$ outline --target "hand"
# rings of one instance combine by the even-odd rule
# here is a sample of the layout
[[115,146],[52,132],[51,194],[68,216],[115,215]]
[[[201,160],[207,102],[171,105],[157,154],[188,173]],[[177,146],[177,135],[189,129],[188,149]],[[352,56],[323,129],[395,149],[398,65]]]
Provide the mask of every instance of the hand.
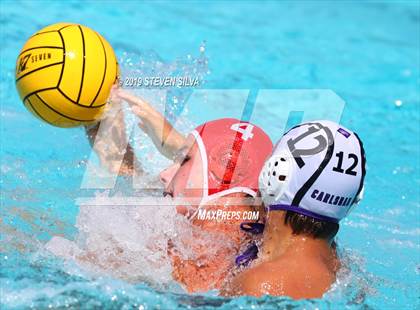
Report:
[[156,110],[147,102],[119,88],[113,91],[113,95],[127,102],[130,106],[134,114],[139,117],[140,121],[138,125],[152,140],[155,145],[160,152],[169,159],[173,159],[174,155],[185,142],[185,137],[173,128],[171,124]]
[[111,103],[121,103],[121,99],[118,95],[120,89],[118,85],[119,84],[114,84],[111,89],[110,94],[108,98],[108,102]]
[[144,100],[129,93],[120,88],[116,89],[115,88],[114,95],[116,97],[120,99],[118,100],[123,100],[127,102],[130,106],[135,114],[142,119],[144,119],[147,115],[147,111],[149,111],[150,107]]
[[133,95],[127,92],[120,88],[114,90],[114,94],[119,100],[123,100],[127,102],[130,106],[134,114],[142,120],[137,124],[142,130],[148,134],[150,129],[147,125],[154,121],[152,119],[159,119],[163,120],[163,117],[155,110],[145,101],[140,98]]

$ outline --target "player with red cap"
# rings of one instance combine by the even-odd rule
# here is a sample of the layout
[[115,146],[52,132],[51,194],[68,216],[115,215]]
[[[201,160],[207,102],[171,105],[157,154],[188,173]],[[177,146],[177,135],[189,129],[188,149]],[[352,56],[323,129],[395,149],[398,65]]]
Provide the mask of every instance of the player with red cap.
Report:
[[[175,246],[171,252],[174,270],[174,276],[189,292],[204,291],[220,287],[226,276],[234,265],[236,256],[242,244],[247,241],[247,236],[241,232],[240,227],[244,213],[255,210],[245,199],[257,197],[259,172],[272,149],[272,142],[262,129],[248,122],[242,122],[236,119],[227,118],[208,122],[196,128],[187,138],[186,147],[182,147],[180,155],[171,166],[163,171],[160,176],[165,186],[165,193],[173,197],[194,198],[196,203],[192,202],[192,211],[177,207],[190,216],[192,222],[195,227],[189,240],[174,241]],[[192,253],[190,257],[184,258],[180,250],[188,248]],[[235,198],[234,202],[229,203],[226,198]],[[220,242],[215,243],[210,241],[216,239]],[[200,217],[200,212],[205,215]],[[209,243],[213,245],[208,247]]]
[[[172,262],[174,279],[181,283],[187,291],[194,292],[220,288],[227,275],[235,265],[235,258],[244,243],[248,242],[248,236],[240,230],[240,225],[244,220],[243,216],[257,210],[249,199],[257,198],[259,173],[266,159],[271,153],[273,147],[270,138],[262,129],[251,123],[229,118],[210,121],[199,126],[186,138],[176,131],[160,114],[144,101],[121,90],[114,90],[113,96],[126,101],[131,105],[133,112],[143,121],[140,125],[151,138],[161,153],[174,160],[173,164],[160,173],[160,178],[165,187],[164,195],[174,198],[178,212],[183,214],[189,219],[191,234],[170,242],[170,255]],[[259,218],[253,218],[255,223]]]
[[[173,178],[173,172],[179,172],[179,168],[178,164],[179,156],[189,160],[191,156],[186,156],[185,151],[196,150],[199,157],[202,174],[202,181],[199,187],[202,191],[202,203],[230,194],[237,193],[243,193],[255,198],[258,190],[258,178],[259,172],[266,158],[270,153],[272,146],[270,138],[266,135],[262,129],[248,122],[242,122],[236,119],[228,118],[207,122],[197,127],[186,140],[190,140],[183,146],[175,159],[175,164],[161,172],[161,178],[164,184],[169,184],[168,180]],[[171,185],[166,193],[173,195]],[[197,171],[194,171],[195,175],[197,179]]]

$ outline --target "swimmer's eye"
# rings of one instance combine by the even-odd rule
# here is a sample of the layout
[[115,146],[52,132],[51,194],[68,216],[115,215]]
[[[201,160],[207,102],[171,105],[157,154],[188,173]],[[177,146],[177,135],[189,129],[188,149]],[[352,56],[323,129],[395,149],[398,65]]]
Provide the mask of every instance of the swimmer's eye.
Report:
[[181,167],[183,165],[191,159],[192,158],[188,155],[185,155],[182,160],[181,163]]
[[178,153],[180,154],[177,154],[174,160],[175,163],[179,163],[181,166],[185,164],[185,163],[191,159],[192,158],[188,155],[182,152]]

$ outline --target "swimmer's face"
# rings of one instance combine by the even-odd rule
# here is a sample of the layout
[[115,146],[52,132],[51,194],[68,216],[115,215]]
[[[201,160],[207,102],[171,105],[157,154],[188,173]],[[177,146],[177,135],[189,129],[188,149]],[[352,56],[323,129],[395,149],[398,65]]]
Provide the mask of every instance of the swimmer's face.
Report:
[[203,164],[198,147],[193,136],[189,135],[185,144],[178,152],[174,159],[174,163],[160,173],[160,181],[165,185],[164,195],[176,198],[181,198],[186,201],[190,201],[192,205],[197,204],[197,200],[203,196]]

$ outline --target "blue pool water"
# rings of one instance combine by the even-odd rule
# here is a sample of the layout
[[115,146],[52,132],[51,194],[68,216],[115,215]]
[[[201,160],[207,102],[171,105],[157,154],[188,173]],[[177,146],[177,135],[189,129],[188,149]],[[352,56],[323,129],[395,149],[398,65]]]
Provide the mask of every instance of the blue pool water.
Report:
[[[215,2],[211,3],[179,2],[138,3],[133,1],[117,2],[78,2],[6,1],[2,0],[0,26],[1,34],[0,92],[1,108],[1,203],[0,288],[1,308],[92,307],[111,307],[147,309],[230,309],[320,308],[419,309],[420,239],[420,70],[420,6],[418,1],[332,2],[299,1],[295,2]],[[80,23],[93,28],[105,36],[122,59],[129,53],[176,66],[181,73],[189,72],[190,65],[205,75],[204,89],[333,89],[346,103],[341,122],[358,133],[364,142],[368,162],[365,199],[341,225],[338,240],[345,266],[336,285],[322,300],[292,301],[287,298],[266,297],[259,299],[245,297],[230,299],[221,298],[212,293],[191,296],[176,289],[162,290],[143,283],[131,283],[108,276],[93,275],[46,253],[44,246],[53,236],[61,236],[71,240],[79,233],[75,226],[79,208],[74,199],[93,194],[79,188],[86,168],[83,163],[90,155],[90,149],[81,129],[58,129],[41,123],[25,110],[14,87],[14,70],[15,60],[26,39],[40,28],[59,21]],[[242,113],[242,105],[222,101],[217,109],[206,109],[199,114],[187,114],[194,122],[203,117],[210,119],[218,116],[216,110],[221,109],[228,114]],[[279,104],[260,107],[267,113],[264,127],[275,140],[281,136],[274,117],[283,111]],[[206,59],[206,69],[193,61],[188,65],[188,59]],[[205,40],[205,52],[199,50]]]

